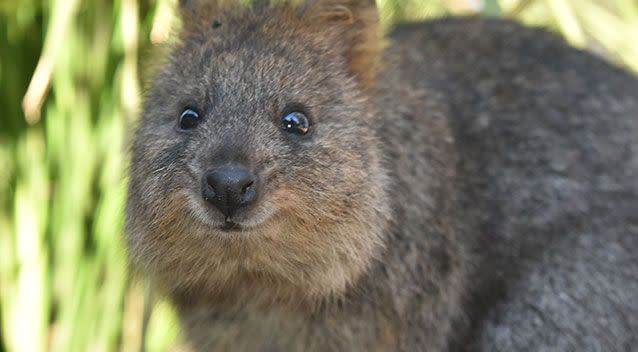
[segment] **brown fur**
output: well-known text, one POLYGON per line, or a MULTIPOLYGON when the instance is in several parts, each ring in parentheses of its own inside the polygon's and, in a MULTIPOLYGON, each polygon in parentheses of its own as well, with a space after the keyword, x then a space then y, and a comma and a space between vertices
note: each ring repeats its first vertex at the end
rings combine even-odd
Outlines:
MULTIPOLYGON (((565 45, 551 36, 504 22, 474 20, 399 28, 385 52, 373 0, 313 0, 294 2, 259 2, 243 8, 234 1, 180 0, 182 26, 178 41, 151 84, 133 148, 127 217, 131 257, 176 304, 192 348, 202 351, 395 351, 494 350, 493 341, 510 339, 510 346, 544 346, 542 340, 524 340, 533 333, 553 336, 554 330, 536 326, 532 318, 553 298, 540 295, 538 287, 581 293, 586 307, 604 306, 598 297, 620 297, 619 292, 638 292, 632 283, 561 287, 551 275, 586 283, 579 272, 589 272, 599 280, 614 277, 587 259, 592 245, 566 252, 558 245, 575 237, 584 243, 631 242, 604 258, 627 258, 631 253, 636 204, 634 176, 638 176, 636 159, 615 156, 614 151, 635 149, 636 115, 637 80, 565 45), (202 177, 209 169, 231 163, 241 164, 259 177, 258 199, 233 216, 239 231, 224 230, 224 216, 201 197, 202 177), (293 107, 310 116, 311 132, 305 136, 291 135, 280 128, 279 119, 293 107), (185 108, 198 109, 202 121, 187 132, 176 129, 178 117, 185 108), (607 189, 626 189, 624 203, 608 197, 607 189), (595 137, 594 126, 604 126, 612 138, 595 137), (568 169, 563 156, 584 157, 568 169), (545 214, 537 209, 577 209, 570 212, 545 214), (607 82, 603 89, 580 81, 592 77, 591 82, 607 82), (613 160, 626 166, 622 174, 611 164, 613 160), (544 259, 558 263, 543 272, 544 259), (604 185, 589 185, 589 180, 599 178, 604 185), (617 215, 605 212, 612 203, 617 215), (509 304, 514 313, 501 312, 509 304)), ((595 323, 583 327, 564 317, 574 312, 557 303, 542 313, 565 324, 575 342, 583 336, 602 336, 595 323)), ((621 314, 607 319, 628 344, 637 325, 621 314)), ((627 299, 610 302, 620 311, 629 311, 633 304, 627 299)), ((613 266, 619 274, 636 266, 613 266)))

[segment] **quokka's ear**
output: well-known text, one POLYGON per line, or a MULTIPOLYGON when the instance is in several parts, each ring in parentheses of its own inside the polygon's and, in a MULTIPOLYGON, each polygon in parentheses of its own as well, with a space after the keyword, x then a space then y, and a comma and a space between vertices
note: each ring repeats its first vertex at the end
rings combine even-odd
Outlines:
POLYGON ((182 16, 191 16, 200 11, 202 6, 212 6, 213 1, 198 0, 179 0, 178 3, 179 9, 182 16))
POLYGON ((237 0, 178 0, 179 13, 184 27, 187 29, 195 29, 200 25, 205 26, 212 25, 217 22, 216 19, 222 12, 230 11, 241 6, 241 2, 237 0))
POLYGON ((218 4, 216 0, 178 0, 178 7, 179 13, 183 26, 187 29, 194 28, 201 22, 203 17, 218 11, 218 4))
POLYGON ((383 46, 383 42, 379 24, 379 15, 375 0, 311 0, 307 3, 305 12, 318 27, 318 33, 333 32, 338 37, 325 40, 332 40, 337 42, 330 44, 339 47, 346 58, 352 72, 364 86, 372 84, 379 68, 380 54, 383 46))

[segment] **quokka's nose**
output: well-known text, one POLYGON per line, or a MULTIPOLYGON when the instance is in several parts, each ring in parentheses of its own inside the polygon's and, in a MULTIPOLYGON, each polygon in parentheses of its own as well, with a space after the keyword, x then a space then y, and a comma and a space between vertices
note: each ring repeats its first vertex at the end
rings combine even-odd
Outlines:
POLYGON ((257 179, 255 175, 244 167, 235 165, 231 166, 225 166, 208 171, 204 176, 202 197, 221 211, 226 217, 230 217, 240 208, 248 205, 254 201, 257 195, 257 179))

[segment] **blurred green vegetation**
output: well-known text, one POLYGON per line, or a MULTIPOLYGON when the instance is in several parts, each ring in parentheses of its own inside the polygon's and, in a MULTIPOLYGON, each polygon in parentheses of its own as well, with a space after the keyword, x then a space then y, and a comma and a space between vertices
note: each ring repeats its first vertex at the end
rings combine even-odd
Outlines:
MULTIPOLYGON (((148 60, 154 44, 166 42, 172 20, 172 0, 0 0, 0 325, 0 351, 138 351, 144 343, 149 351, 165 350, 178 340, 179 327, 171 308, 165 301, 155 304, 146 325, 144 310, 151 305, 143 282, 130 279, 122 231, 125 190, 126 147, 139 106, 141 94, 140 66, 148 60)), ((638 2, 632 0, 378 0, 385 24, 432 17, 481 13, 485 15, 512 17, 531 25, 547 26, 563 34, 573 45, 590 49, 638 72, 638 2)))

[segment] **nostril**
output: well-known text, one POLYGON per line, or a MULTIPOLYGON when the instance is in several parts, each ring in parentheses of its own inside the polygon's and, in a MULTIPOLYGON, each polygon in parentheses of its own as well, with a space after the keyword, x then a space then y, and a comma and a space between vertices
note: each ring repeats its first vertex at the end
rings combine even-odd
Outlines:
POLYGON ((204 181, 202 187, 202 196, 205 201, 212 202, 213 199, 217 196, 214 183, 208 175, 204 178, 204 181))
POLYGON ((255 181, 250 181, 243 187, 240 194, 242 205, 245 205, 252 202, 256 197, 256 188, 255 181))
POLYGON ((254 183, 254 181, 249 181, 241 190, 241 194, 244 195, 248 192, 253 185, 254 183))
POLYGON ((215 193, 219 190, 220 191, 222 191, 222 185, 219 179, 218 175, 217 175, 213 173, 209 173, 206 177, 206 183, 204 186, 205 188, 214 193, 215 193))

